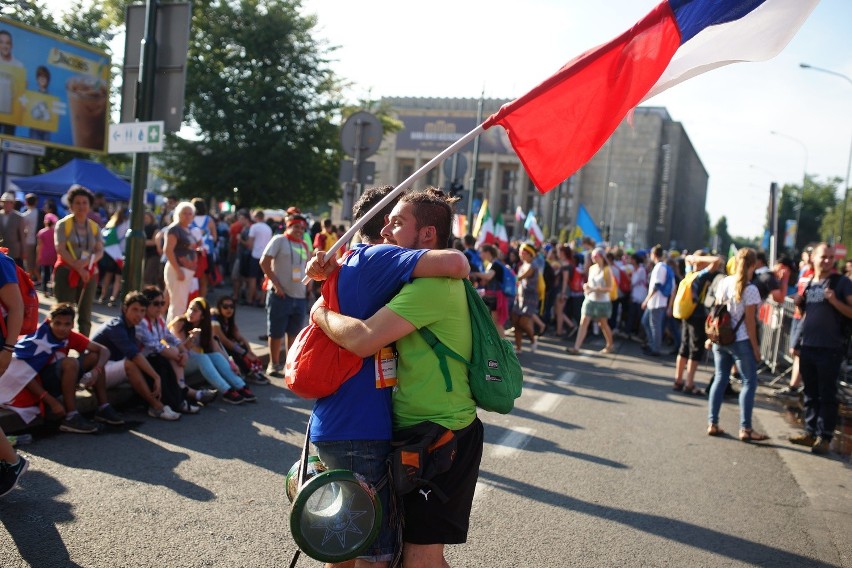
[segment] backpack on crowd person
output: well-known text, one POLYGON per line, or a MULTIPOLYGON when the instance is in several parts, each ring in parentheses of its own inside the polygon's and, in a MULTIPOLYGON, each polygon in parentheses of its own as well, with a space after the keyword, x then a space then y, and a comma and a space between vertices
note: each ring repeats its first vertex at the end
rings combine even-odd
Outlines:
POLYGON ((711 282, 709 278, 705 276, 699 277, 699 271, 688 272, 678 286, 673 305, 673 317, 677 319, 684 320, 688 319, 694 314, 696 309, 699 304, 703 306, 711 282))
POLYGON ((510 303, 514 298, 517 292, 517 275, 512 268, 498 259, 494 259, 492 262, 503 268, 501 287, 502 293, 509 299, 510 303))
POLYGON ((666 275, 664 283, 660 291, 666 298, 670 297, 672 293, 675 289, 675 275, 673 269, 665 263, 663 265, 666 271, 666 275))

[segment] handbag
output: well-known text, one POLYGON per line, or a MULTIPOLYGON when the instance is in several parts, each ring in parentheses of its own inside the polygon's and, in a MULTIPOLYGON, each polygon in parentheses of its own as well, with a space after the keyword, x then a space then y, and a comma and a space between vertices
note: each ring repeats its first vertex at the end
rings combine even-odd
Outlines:
MULTIPOLYGON (((345 381, 355 375, 363 364, 363 358, 337 345, 314 323, 312 322, 297 335, 288 351, 285 363, 285 384, 293 393, 303 398, 312 399, 322 398, 334 394, 345 381)), ((337 294, 338 269, 322 285, 322 295, 328 308, 339 313, 339 304, 337 294)))

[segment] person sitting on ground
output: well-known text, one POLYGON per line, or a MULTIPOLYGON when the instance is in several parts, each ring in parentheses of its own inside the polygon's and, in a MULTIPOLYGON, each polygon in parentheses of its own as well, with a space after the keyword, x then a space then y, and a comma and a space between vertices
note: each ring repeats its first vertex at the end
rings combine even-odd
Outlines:
MULTIPOLYGON (((76 313, 73 304, 59 303, 52 308, 48 317, 35 332, 21 339, 16 346, 14 358, 8 371, 6 382, 17 382, 31 376, 24 389, 9 403, 16 408, 49 407, 54 417, 61 419, 59 429, 64 432, 89 434, 98 432, 98 426, 81 415, 76 408, 76 392, 78 384, 94 390, 98 405, 94 421, 119 426, 124 424, 123 418, 109 403, 106 392, 104 368, 110 356, 108 348, 72 330, 76 313), (71 349, 80 354, 79 358, 68 356, 71 349)), ((21 413, 22 418, 28 414, 21 413)))
POLYGON ((216 307, 211 313, 213 333, 228 355, 233 359, 246 381, 253 384, 265 385, 270 383, 269 379, 263 374, 263 364, 257 355, 253 352, 249 343, 240 333, 235 318, 236 302, 233 297, 225 295, 218 299, 216 307))
POLYGON ((181 415, 166 404, 161 401, 163 390, 162 377, 152 367, 143 353, 136 337, 136 327, 144 318, 148 305, 148 299, 139 291, 130 291, 124 297, 121 308, 121 314, 102 325, 93 336, 93 340, 106 346, 110 352, 110 359, 105 368, 107 388, 111 388, 127 380, 133 389, 149 406, 148 412, 149 416, 169 421, 178 420, 181 415))
POLYGON ((168 373, 172 374, 180 390, 180 395, 176 404, 180 412, 193 414, 198 412, 199 402, 206 404, 214 400, 217 393, 211 390, 203 389, 196 390, 186 386, 184 368, 188 360, 188 352, 179 339, 171 332, 162 316, 164 309, 165 303, 161 289, 153 284, 143 288, 142 293, 149 301, 144 319, 136 328, 137 337, 142 344, 144 354, 161 375, 165 374, 157 368, 165 362, 169 367, 168 373))
POLYGON ((212 329, 210 310, 205 299, 199 297, 192 300, 185 314, 169 323, 169 328, 186 346, 190 356, 185 368, 187 373, 200 372, 207 382, 223 394, 223 400, 231 404, 240 404, 244 402, 256 402, 255 396, 240 376, 235 372, 221 346, 215 339, 212 329))

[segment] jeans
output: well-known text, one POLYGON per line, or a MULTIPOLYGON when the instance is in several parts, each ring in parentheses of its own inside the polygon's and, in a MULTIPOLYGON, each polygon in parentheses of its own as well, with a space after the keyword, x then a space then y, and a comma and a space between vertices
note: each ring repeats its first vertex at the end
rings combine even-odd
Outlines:
MULTIPOLYGON (((330 469, 346 469, 362 475, 370 485, 376 488, 387 473, 386 461, 391 451, 390 440, 342 440, 340 441, 318 441, 314 443, 322 462, 330 469)), ((377 494, 382 506, 382 522, 379 533, 372 545, 359 557, 374 562, 391 560, 394 553, 397 532, 391 528, 389 522, 390 485, 386 484, 377 494)))
POLYGON ((731 367, 735 361, 742 380, 742 386, 739 396, 740 420, 740 429, 752 429, 752 415, 757 384, 756 363, 750 340, 739 340, 727 346, 713 345, 715 372, 713 383, 710 390, 708 404, 709 409, 708 422, 712 424, 718 424, 720 410, 729 380, 731 367))
POLYGON ((204 353, 190 352, 188 360, 185 367, 185 373, 190 374, 196 372, 200 372, 207 382, 219 391, 223 393, 233 388, 238 389, 245 387, 245 382, 231 370, 230 365, 227 360, 222 354, 217 352, 211 353, 204 353))
POLYGON ((802 346, 800 350, 800 370, 804 384, 803 399, 805 429, 814 436, 818 436, 828 441, 832 439, 838 418, 837 382, 843 357, 843 352, 832 349, 802 346))
POLYGON ((656 353, 660 353, 662 342, 662 338, 664 330, 664 321, 666 313, 666 307, 646 309, 641 320, 648 342, 648 346, 651 352, 656 353))

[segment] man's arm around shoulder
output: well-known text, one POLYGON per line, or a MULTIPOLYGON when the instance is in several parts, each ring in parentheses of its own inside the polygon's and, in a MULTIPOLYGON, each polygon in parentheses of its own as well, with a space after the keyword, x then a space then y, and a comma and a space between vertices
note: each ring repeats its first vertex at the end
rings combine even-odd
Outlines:
POLYGON ((470 264, 463 252, 453 249, 443 249, 441 250, 430 250, 421 256, 416 265, 412 273, 412 277, 416 278, 429 277, 445 277, 461 279, 467 277, 470 272, 470 264))
POLYGON ((415 326, 385 306, 367 320, 360 320, 331 311, 323 304, 317 303, 312 312, 312 320, 337 344, 361 357, 366 357, 374 354, 384 347, 416 330, 415 326))

